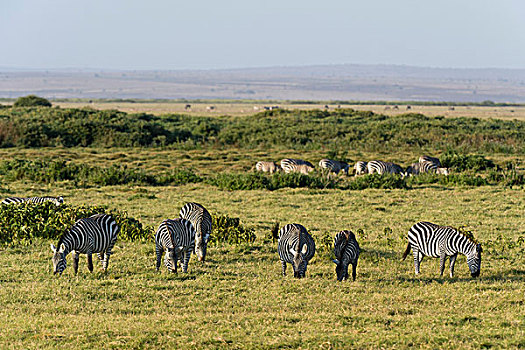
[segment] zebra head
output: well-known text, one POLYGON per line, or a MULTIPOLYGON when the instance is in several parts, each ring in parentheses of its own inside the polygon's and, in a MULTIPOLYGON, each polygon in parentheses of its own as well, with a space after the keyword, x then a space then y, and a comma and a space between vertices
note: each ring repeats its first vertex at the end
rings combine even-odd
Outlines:
POLYGON ((475 278, 479 277, 480 273, 481 263, 481 254, 483 250, 482 249, 481 244, 477 243, 479 244, 476 244, 475 248, 467 257, 467 263, 469 267, 470 273, 471 271, 471 276, 475 278))
POLYGON ((349 235, 347 235, 345 231, 343 231, 337 235, 334 240, 334 253, 337 259, 331 259, 336 265, 336 275, 338 281, 343 281, 348 279, 348 267, 350 263, 349 259, 344 253, 346 249, 348 243, 349 235))
POLYGON ((306 260, 305 255, 307 252, 307 248, 308 250, 307 244, 304 244, 301 250, 301 251, 298 252, 292 248, 290 249, 290 253, 294 256, 292 264, 294 271, 294 277, 297 278, 304 278, 307 268, 308 261, 306 260))
POLYGON ((344 281, 348 279, 348 271, 349 261, 340 260, 336 259, 332 259, 332 260, 336 265, 336 270, 337 280, 340 281, 344 281))
POLYGON ((57 196, 55 203, 58 207, 59 206, 64 203, 64 200, 62 196, 58 197, 57 196))
POLYGON ((197 228, 195 236, 195 251, 194 251, 198 259, 198 261, 205 261, 207 247, 207 243, 209 239, 210 235, 211 228, 203 228, 202 222, 198 224, 197 223, 197 228))
POLYGON ((54 253, 52 258, 54 274, 58 274, 57 273, 61 275, 64 270, 66 269, 67 265, 65 250, 65 246, 62 242, 58 250, 57 249, 52 243, 51 245, 51 249, 54 253))
POLYGON ((437 168, 436 169, 436 173, 442 175, 448 176, 450 174, 450 170, 449 168, 439 167, 437 168))

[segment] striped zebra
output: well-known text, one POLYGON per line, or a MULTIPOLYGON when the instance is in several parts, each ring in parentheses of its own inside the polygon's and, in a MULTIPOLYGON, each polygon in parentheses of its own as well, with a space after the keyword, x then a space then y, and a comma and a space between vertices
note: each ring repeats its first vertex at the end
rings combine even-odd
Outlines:
POLYGON ((387 173, 396 174, 404 174, 404 170, 398 165, 394 163, 389 162, 377 161, 373 160, 375 161, 368 162, 367 166, 369 175, 370 174, 375 174, 373 173, 383 174, 387 173))
POLYGON ((349 166, 346 162, 327 159, 321 159, 319 162, 319 167, 323 170, 327 169, 328 173, 332 172, 336 174, 337 175, 341 171, 348 175, 349 170, 349 166))
POLYGON ((357 161, 354 166, 355 174, 356 176, 359 175, 367 174, 368 172, 367 162, 361 161, 357 161))
POLYGON ((62 235, 58 242, 58 249, 51 243, 51 249, 54 254, 52 259, 54 274, 61 274, 66 269, 67 265, 66 257, 72 251, 74 274, 78 272, 79 253, 86 254, 89 272, 93 272, 92 254, 97 252, 104 271, 106 271, 109 263, 109 259, 116 241, 120 228, 114 219, 110 216, 106 214, 96 214, 92 216, 78 220, 73 226, 62 235))
POLYGON ((443 175, 449 176, 448 175, 450 174, 450 170, 449 168, 439 167, 435 169, 436 174, 443 175))
POLYGON ((208 241, 212 231, 212 218, 209 212, 200 204, 191 202, 184 205, 180 211, 179 216, 182 218, 190 221, 195 231, 195 249, 194 251, 199 261, 205 261, 207 246, 208 241))
POLYGON ((437 168, 442 166, 440 161, 439 158, 437 158, 425 155, 423 155, 419 157, 419 162, 421 163, 426 162, 430 162, 435 164, 437 168))
POLYGON ((27 202, 30 202, 34 203, 39 204, 49 201, 54 203, 58 206, 60 206, 64 201, 63 197, 49 197, 45 196, 47 197, 31 197, 27 198, 15 197, 10 197, 5 199, 0 203, 3 204, 15 204, 27 202))
POLYGON ((156 254, 156 269, 159 270, 161 263, 161 258, 163 253, 166 252, 165 257, 165 264, 169 271, 176 273, 177 271, 177 262, 181 261, 183 272, 187 272, 187 269, 190 258, 195 245, 195 231, 190 221, 182 218, 178 218, 173 220, 169 219, 164 220, 159 226, 155 234, 156 254))
POLYGON ((420 264, 424 256, 440 258, 440 273, 442 277, 445 267, 445 259, 450 256, 450 277, 453 277, 454 266, 458 253, 462 253, 466 256, 469 269, 473 278, 480 275, 482 244, 477 244, 454 228, 446 226, 441 226, 427 222, 418 222, 409 229, 408 234, 408 244, 403 256, 404 261, 412 248, 414 259, 415 271, 416 275, 420 273, 420 264))
POLYGON ((332 260, 336 265, 336 273, 338 281, 342 281, 348 279, 348 267, 350 263, 352 266, 352 277, 355 282, 356 276, 356 269, 360 252, 360 248, 354 235, 351 231, 345 230, 337 234, 334 240, 334 252, 336 259, 332 260))
POLYGON ((271 174, 272 174, 281 170, 280 166, 273 162, 261 161, 260 161, 255 164, 256 171, 263 172, 267 172, 271 174))
MULTIPOLYGON (((315 243, 312 237, 310 236, 305 227, 299 224, 288 224, 283 226, 279 232, 278 245, 278 252, 282 266, 282 273, 284 277, 286 274, 286 264, 288 263, 292 264, 295 278, 301 278, 305 277, 308 262, 311 260, 315 253, 315 243)), ((276 225, 275 230, 279 227, 276 225)))
POLYGON ((406 169, 406 175, 418 175, 422 173, 432 172, 436 172, 437 166, 435 163, 428 161, 423 161, 425 162, 414 163, 406 169))
POLYGON ((295 159, 285 158, 287 159, 282 159, 280 163, 281 167, 285 172, 285 173, 298 172, 306 175, 314 170, 314 167, 310 162, 299 159, 295 159))

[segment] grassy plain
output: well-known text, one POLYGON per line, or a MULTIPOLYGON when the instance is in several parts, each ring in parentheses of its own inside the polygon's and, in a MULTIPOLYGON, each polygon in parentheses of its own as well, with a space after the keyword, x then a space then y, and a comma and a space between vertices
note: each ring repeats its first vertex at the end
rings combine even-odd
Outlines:
MULTIPOLYGON (((243 223, 256 228, 257 238, 253 245, 211 247, 204 265, 191 259, 188 274, 155 273, 153 243, 118 242, 107 274, 87 272, 85 257, 81 258, 79 274, 75 277, 70 266, 59 279, 51 274, 49 241, 37 240, 33 246, 0 248, 0 348, 34 349, 75 347, 83 349, 102 348, 375 348, 525 348, 525 227, 524 223, 525 193, 523 189, 498 186, 466 187, 418 186, 410 190, 369 190, 356 191, 299 189, 224 191, 202 183, 174 187, 120 186, 77 188, 70 182, 39 184, 26 181, 0 183, 0 196, 61 195, 71 204, 106 205, 124 210, 147 225, 157 225, 162 219, 175 216, 186 201, 200 202, 213 213, 239 217, 243 223), (471 279, 464 257, 458 258, 455 278, 439 277, 437 260, 424 260, 420 277, 414 276, 412 259, 400 260, 406 244, 405 235, 413 223, 423 220, 470 229, 484 247, 480 279, 471 279), (319 251, 311 262, 305 279, 295 281, 291 276, 281 277, 275 242, 268 238, 270 228, 276 220, 282 224, 294 222, 302 224, 316 237, 319 251), (337 283, 335 276, 335 266, 321 248, 321 238, 327 233, 332 237, 343 228, 356 232, 362 249, 356 282, 337 283)), ((277 160, 286 156, 297 156, 314 161, 326 156, 327 150, 246 149, 205 147, 187 150, 160 148, 125 149, 109 148, 18 148, 0 149, 0 160, 15 158, 64 160, 102 166, 116 164, 140 168, 154 173, 190 165, 203 174, 246 171, 260 158, 277 160)), ((348 150, 347 157, 367 159, 378 157, 407 164, 417 160, 418 153, 407 150, 393 154, 348 150)), ((519 154, 487 154, 497 165, 511 159, 523 163, 525 159, 519 154)))

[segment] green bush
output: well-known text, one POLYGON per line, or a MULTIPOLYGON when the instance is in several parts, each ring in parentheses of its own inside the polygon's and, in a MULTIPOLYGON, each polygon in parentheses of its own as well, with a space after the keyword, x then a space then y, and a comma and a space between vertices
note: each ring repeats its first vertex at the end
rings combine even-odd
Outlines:
POLYGON ((494 168, 496 167, 492 161, 487 159, 481 155, 474 155, 470 154, 466 155, 453 152, 448 152, 439 157, 443 167, 451 168, 455 171, 461 172, 464 171, 479 171, 494 168))
POLYGON ((218 216, 212 215, 212 233, 209 242, 210 245, 216 245, 219 243, 238 244, 245 243, 252 243, 256 240, 255 229, 247 227, 240 223, 240 218, 232 218, 226 215, 220 215, 218 216))
POLYGON ((115 210, 109 210, 105 207, 89 206, 76 207, 68 205, 62 205, 57 207, 54 203, 48 202, 41 204, 36 204, 29 202, 18 204, 0 205, 0 244, 6 245, 29 244, 34 238, 57 239, 79 219, 88 217, 98 213, 106 213, 112 216, 116 220, 120 227, 119 239, 129 240, 133 241, 140 240, 144 241, 151 239, 153 233, 153 229, 149 227, 145 227, 137 220, 128 216, 126 212, 115 210))
POLYGON ((53 105, 47 99, 33 95, 29 95, 27 96, 18 98, 14 103, 13 106, 16 107, 50 107, 53 105))
POLYGON ((345 189, 356 190, 361 190, 369 188, 380 189, 404 189, 408 188, 407 183, 404 178, 399 175, 393 174, 367 174, 365 175, 356 177, 352 180, 338 187, 345 189))

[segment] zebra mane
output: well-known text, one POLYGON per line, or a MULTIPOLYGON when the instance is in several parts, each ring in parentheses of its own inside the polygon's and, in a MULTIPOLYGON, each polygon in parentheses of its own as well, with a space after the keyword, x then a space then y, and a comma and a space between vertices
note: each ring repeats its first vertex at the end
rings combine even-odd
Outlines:
POLYGON ((441 226, 434 224, 435 226, 439 227, 452 229, 460 235, 464 237, 472 243, 474 244, 478 244, 479 243, 475 238, 473 234, 470 230, 463 230, 465 229, 463 228, 467 226, 461 226, 458 228, 451 226, 441 226))
POLYGON ((64 237, 68 234, 70 233, 70 229, 66 229, 62 235, 60 236, 57 246, 57 250, 59 249, 61 244, 64 243, 64 237))

